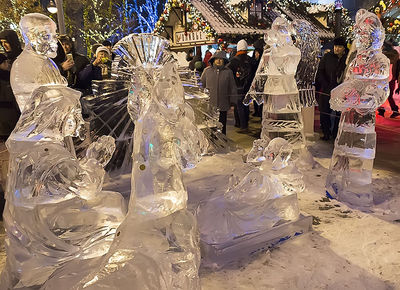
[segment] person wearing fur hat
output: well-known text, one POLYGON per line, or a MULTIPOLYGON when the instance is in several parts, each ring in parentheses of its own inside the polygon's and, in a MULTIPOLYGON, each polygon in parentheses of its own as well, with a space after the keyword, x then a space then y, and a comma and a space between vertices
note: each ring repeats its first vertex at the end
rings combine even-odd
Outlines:
POLYGON ((232 58, 228 66, 233 72, 237 88, 238 93, 236 102, 235 113, 235 126, 240 127, 240 131, 238 133, 248 133, 249 107, 244 105, 243 101, 246 94, 250 88, 254 75, 253 62, 251 58, 247 55, 247 42, 243 39, 237 43, 237 51, 236 55, 232 58))
POLYGON ((217 51, 209 60, 210 66, 205 69, 201 77, 201 81, 203 88, 208 89, 210 96, 210 101, 211 105, 219 109, 220 114, 219 119, 223 126, 222 133, 226 135, 227 112, 230 108, 233 99, 237 94, 237 90, 236 85, 232 71, 226 67, 228 60, 224 51, 217 51))
POLYGON ((108 48, 104 46, 99 46, 96 51, 96 56, 90 64, 89 64, 79 73, 78 78, 79 82, 77 88, 83 92, 83 96, 87 95, 92 93, 91 85, 93 80, 100 80, 107 79, 111 77, 111 53, 108 48))
POLYGON ((340 84, 344 78, 344 73, 346 66, 346 60, 348 51, 346 41, 343 37, 338 37, 334 39, 333 45, 334 43, 333 51, 328 52, 322 57, 317 71, 316 80, 316 86, 317 98, 320 114, 320 125, 323 132, 321 139, 327 141, 332 137, 335 138, 337 134, 340 116, 340 112, 332 111, 329 103, 331 90, 340 84), (331 129, 331 115, 335 118, 333 129, 331 129))
POLYGON ((79 73, 90 63, 88 58, 76 52, 74 44, 72 38, 67 35, 62 35, 58 38, 64 50, 66 57, 65 61, 61 63, 60 73, 66 78, 68 82, 68 86, 72 88, 77 88, 79 82, 78 77, 79 73))
POLYGON ((20 55, 22 51, 20 41, 19 41, 17 33, 15 31, 6 29, 7 30, 3 30, 0 34, 0 43, 2 47, 5 52, 9 64, 12 65, 16 58, 20 55))

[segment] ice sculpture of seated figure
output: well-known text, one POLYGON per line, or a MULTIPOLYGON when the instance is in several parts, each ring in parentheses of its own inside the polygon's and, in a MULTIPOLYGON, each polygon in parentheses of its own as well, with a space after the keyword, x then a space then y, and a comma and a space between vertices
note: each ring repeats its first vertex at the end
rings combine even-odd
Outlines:
POLYGON ((296 193, 305 190, 301 175, 289 160, 292 153, 292 149, 288 141, 282 138, 273 138, 265 148, 263 152, 264 160, 260 168, 256 168, 251 171, 240 181, 233 184, 224 195, 219 195, 200 205, 197 213, 201 240, 209 244, 222 244, 246 235, 268 230, 274 226, 283 222, 296 220, 299 216, 299 211, 296 193))
POLYGON ((13 64, 11 71, 11 85, 21 112, 24 110, 25 105, 29 100, 33 91, 41 85, 54 84, 58 84, 67 86, 67 81, 60 73, 54 62, 50 58, 55 58, 57 49, 56 26, 53 20, 43 14, 35 13, 31 13, 22 17, 19 24, 25 45, 24 49, 13 64))
POLYGON ((338 135, 335 141, 335 146, 327 179, 326 187, 328 194, 341 200, 360 206, 369 206, 373 200, 371 189, 373 162, 375 155, 376 140, 375 125, 375 110, 384 103, 389 93, 388 84, 390 65, 388 58, 382 54, 381 47, 385 38, 383 27, 378 17, 374 14, 360 8, 356 16, 356 23, 354 29, 357 52, 355 59, 351 62, 344 82, 332 90, 330 103, 333 110, 342 111, 338 135))
POLYGON ((0 281, 1 289, 35 289, 43 284, 54 271, 71 261, 98 257, 106 253, 113 239, 116 230, 126 213, 124 201, 119 193, 101 191, 105 172, 103 168, 111 157, 115 148, 114 139, 105 135, 89 146, 85 159, 79 160, 75 159, 64 143, 64 138, 68 136, 79 136, 84 122, 81 115, 80 98, 81 93, 61 85, 42 86, 34 91, 6 145, 10 154, 10 162, 6 195, 6 205, 4 213, 4 223, 7 233, 7 262, 0 281))
POLYGON ((187 193, 183 183, 182 168, 191 168, 199 161, 199 157, 207 147, 207 141, 199 129, 193 124, 194 118, 192 110, 184 104, 184 92, 176 66, 168 49, 168 41, 164 38, 148 34, 132 35, 126 37, 117 43, 114 49, 117 61, 126 62, 132 76, 128 107, 131 118, 135 122, 131 195, 128 215, 117 231, 117 234, 108 254, 95 265, 80 266, 81 270, 73 269, 76 274, 68 276, 70 269, 56 273, 51 281, 45 285, 45 289, 56 289, 63 287, 70 289, 150 289, 154 290, 185 289, 199 289, 198 269, 200 261, 196 223, 194 216, 186 210, 187 193), (90 272, 82 276, 82 272, 87 272, 88 267, 90 272))

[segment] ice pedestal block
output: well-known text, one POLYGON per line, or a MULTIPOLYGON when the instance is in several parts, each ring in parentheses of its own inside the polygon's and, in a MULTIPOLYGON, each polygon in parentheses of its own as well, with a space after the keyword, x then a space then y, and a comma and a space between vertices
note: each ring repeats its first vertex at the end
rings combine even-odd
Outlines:
POLYGON ((218 269, 241 260, 245 260, 250 258, 254 255, 268 249, 273 248, 281 243, 298 235, 303 234, 311 230, 312 224, 312 216, 308 216, 300 215, 295 221, 284 221, 270 229, 248 234, 234 239, 228 242, 220 244, 211 244, 204 240, 200 236, 200 243, 202 259, 202 265, 209 268, 218 269))
POLYGON ((327 195, 357 206, 367 207, 373 204, 373 197, 371 190, 373 163, 375 156, 376 139, 375 126, 375 111, 385 100, 389 93, 388 82, 390 66, 388 58, 383 55, 381 49, 385 36, 381 22, 375 14, 360 9, 356 16, 356 23, 354 28, 357 51, 357 55, 349 65, 347 74, 343 83, 332 90, 330 102, 331 106, 334 110, 342 111, 339 126, 339 131, 335 141, 335 146, 331 161, 329 173, 326 180, 326 187, 327 195))

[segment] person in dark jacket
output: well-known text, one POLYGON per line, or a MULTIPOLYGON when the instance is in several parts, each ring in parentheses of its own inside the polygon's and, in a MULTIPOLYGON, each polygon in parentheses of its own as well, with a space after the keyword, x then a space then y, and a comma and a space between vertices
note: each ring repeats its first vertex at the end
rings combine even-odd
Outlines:
MULTIPOLYGON (((388 97, 388 101, 392 111, 390 118, 395 118, 399 116, 400 115, 399 111, 399 107, 397 106, 393 97, 394 92, 396 84, 398 78, 398 74, 397 69, 398 71, 399 54, 398 52, 393 46, 390 42, 385 42, 382 47, 382 51, 385 56, 389 58, 391 67, 391 79, 389 82, 389 90, 390 92, 388 97)), ((379 115, 384 116, 385 110, 386 109, 382 106, 378 108, 379 115)))
POLYGON ((66 78, 68 82, 68 86, 72 88, 78 88, 77 86, 79 82, 78 77, 80 72, 90 63, 88 58, 80 54, 75 51, 74 43, 70 37, 66 35, 60 35, 59 39, 66 55, 66 59, 61 65, 60 73, 66 78))
POLYGON ((204 71, 201 77, 202 86, 209 90, 210 98, 210 103, 220 111, 219 122, 221 122, 223 126, 222 133, 226 135, 227 111, 230 109, 232 97, 236 97, 237 91, 236 84, 234 78, 233 73, 230 69, 226 67, 228 60, 226 56, 226 53, 222 51, 218 51, 210 58, 209 62, 211 66, 207 67, 204 71))
MULTIPOLYGON (((263 54, 265 42, 261 39, 258 40, 253 43, 254 50, 252 58, 253 66, 253 77, 254 77, 258 68, 261 58, 263 54)), ((262 117, 262 111, 263 105, 258 105, 257 102, 252 102, 254 107, 254 111, 253 116, 262 117)))
POLYGON ((19 118, 20 114, 19 108, 12 90, 10 83, 10 65, 6 55, 0 53, 0 141, 3 142, 8 138, 10 134, 13 130, 19 118))
POLYGON ((247 54, 247 42, 243 39, 238 42, 237 47, 237 52, 234 58, 232 58, 228 65, 228 66, 233 72, 235 80, 237 87, 238 94, 236 102, 235 119, 235 126, 239 126, 241 130, 237 133, 248 133, 249 107, 244 105, 243 101, 246 94, 250 88, 254 75, 253 61, 247 54))
POLYGON ((323 133, 322 140, 329 140, 331 136, 336 139, 340 116, 340 112, 335 112, 333 113, 329 103, 331 90, 341 83, 344 78, 344 73, 346 66, 347 51, 346 40, 342 37, 334 38, 334 47, 333 52, 331 51, 325 54, 320 61, 316 77, 316 90, 318 93, 318 102, 320 114, 320 123, 323 133), (335 120, 333 128, 331 131, 331 116, 334 116, 335 120))
POLYGON ((99 46, 96 51, 96 58, 81 71, 78 76, 79 82, 76 87, 83 92, 83 96, 87 95, 92 94, 92 88, 91 90, 93 80, 100 80, 107 79, 111 77, 111 54, 109 50, 104 46, 99 46))
POLYGON ((12 65, 15 60, 21 53, 22 52, 21 45, 16 32, 12 30, 3 30, 0 34, 0 42, 5 52, 10 65, 12 65))

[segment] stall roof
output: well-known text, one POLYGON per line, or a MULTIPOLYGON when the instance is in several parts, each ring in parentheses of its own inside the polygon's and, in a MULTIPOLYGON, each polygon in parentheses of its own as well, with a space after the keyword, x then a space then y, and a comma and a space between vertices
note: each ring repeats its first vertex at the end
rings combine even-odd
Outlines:
POLYGON ((244 34, 264 34, 267 30, 249 26, 245 24, 243 18, 242 20, 240 16, 238 17, 233 16, 233 13, 223 0, 192 0, 191 2, 194 7, 198 10, 211 26, 215 31, 218 35, 227 34, 237 35, 244 34))

